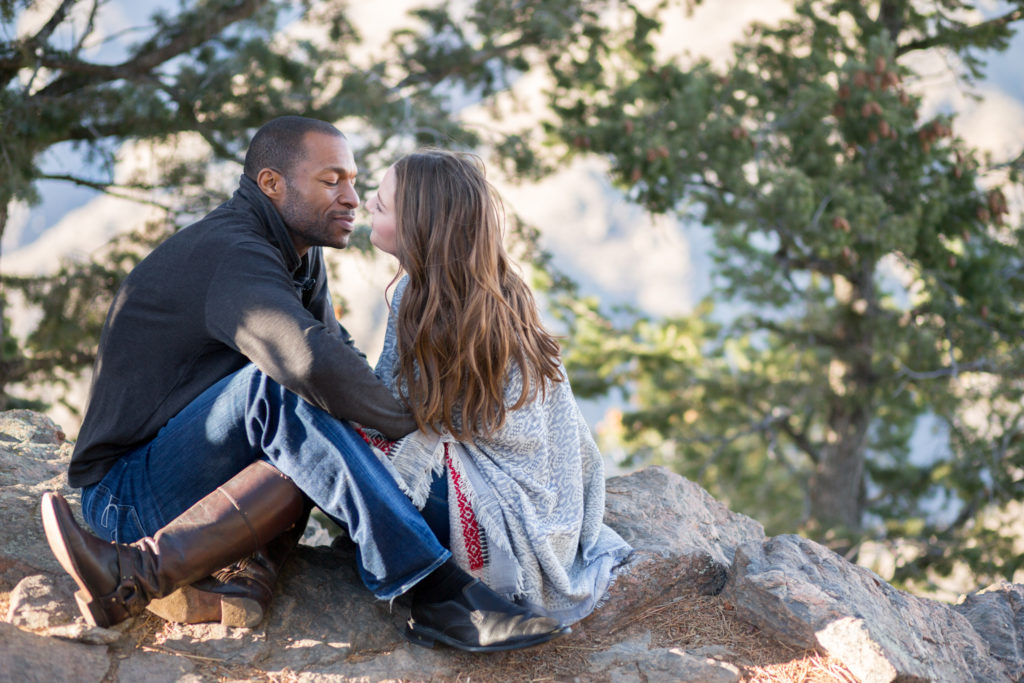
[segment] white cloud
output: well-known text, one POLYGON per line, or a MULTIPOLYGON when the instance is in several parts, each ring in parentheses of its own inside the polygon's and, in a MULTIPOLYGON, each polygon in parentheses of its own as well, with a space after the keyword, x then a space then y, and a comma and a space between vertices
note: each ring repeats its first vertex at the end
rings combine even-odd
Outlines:
POLYGON ((981 100, 966 99, 960 103, 960 112, 956 126, 958 133, 972 146, 992 153, 998 159, 1004 159, 1019 154, 1024 136, 1024 103, 1007 95, 1003 91, 991 86, 983 86, 980 91, 981 100))
POLYGON ((412 8, 421 6, 425 3, 414 0, 378 0, 374 2, 351 3, 347 6, 346 11, 351 23, 357 27, 365 45, 370 51, 377 51, 386 42, 392 31, 411 22, 406 13, 412 8))
POLYGON ((3 256, 4 271, 10 274, 31 275, 56 271, 61 258, 78 258, 86 256, 106 243, 115 236, 142 224, 150 214, 157 210, 144 207, 135 202, 104 195, 66 214, 58 223, 48 230, 38 239, 26 246, 3 256))
POLYGON ((0 249, 0 253, 5 253, 10 249, 9 245, 13 245, 19 243, 22 233, 29 227, 30 213, 29 207, 23 201, 14 201, 9 205, 8 210, 9 211, 2 241, 3 248, 0 249))
POLYGON ((732 45, 744 37, 747 27, 755 21, 771 24, 794 14, 792 4, 786 0, 731 0, 727 2, 705 2, 696 8, 691 16, 687 16, 682 7, 676 7, 675 11, 665 13, 665 29, 658 43, 659 56, 676 55, 686 52, 692 55, 705 57, 720 68, 732 58, 732 45))
MULTIPOLYGON (((979 150, 991 152, 998 158, 1019 154, 1024 134, 1024 103, 1009 94, 999 83, 987 82, 972 86, 955 76, 963 69, 956 57, 944 51, 930 50, 908 54, 903 62, 920 76, 906 82, 908 90, 921 97, 920 120, 926 121, 940 114, 956 114, 954 130, 971 145, 979 150)), ((989 56, 989 64, 997 64, 1002 59, 1013 59, 1011 54, 989 56)))
POLYGON ((621 191, 611 186, 601 165, 592 161, 580 161, 540 183, 514 186, 500 184, 500 190, 510 208, 542 232, 542 247, 553 252, 557 266, 582 282, 587 292, 597 290, 614 302, 634 304, 655 315, 668 315, 686 312, 693 306, 690 245, 673 217, 651 217, 637 206, 628 202, 621 191))
MULTIPOLYGON (((99 3, 93 16, 93 3, 77 3, 72 6, 69 16, 54 33, 52 44, 65 49, 71 49, 79 42, 86 27, 91 25, 91 33, 83 46, 83 56, 102 63, 114 63, 123 59, 127 53, 123 46, 143 37, 150 24, 149 17, 160 9, 173 9, 176 4, 173 0, 145 0, 141 2, 127 2, 119 1, 99 3), (111 40, 115 36, 120 36, 119 40, 111 40)), ((18 14, 15 30, 16 36, 23 37, 36 33, 44 26, 61 4, 61 0, 42 0, 31 4, 18 14)))

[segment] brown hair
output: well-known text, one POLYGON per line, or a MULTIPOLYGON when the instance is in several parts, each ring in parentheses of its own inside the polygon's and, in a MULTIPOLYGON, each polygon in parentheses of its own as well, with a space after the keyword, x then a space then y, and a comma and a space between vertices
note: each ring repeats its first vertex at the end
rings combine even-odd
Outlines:
POLYGON ((395 164, 396 245, 399 261, 409 277, 398 314, 397 335, 399 362, 396 375, 421 430, 445 428, 458 439, 471 439, 478 434, 486 435, 503 426, 507 411, 518 409, 546 389, 546 381, 562 381, 558 342, 543 328, 531 290, 514 271, 503 244, 503 208, 497 192, 486 180, 481 160, 471 155, 435 150, 408 155, 395 164), (523 377, 522 392, 514 404, 506 406, 505 390, 510 362, 516 362, 523 377))

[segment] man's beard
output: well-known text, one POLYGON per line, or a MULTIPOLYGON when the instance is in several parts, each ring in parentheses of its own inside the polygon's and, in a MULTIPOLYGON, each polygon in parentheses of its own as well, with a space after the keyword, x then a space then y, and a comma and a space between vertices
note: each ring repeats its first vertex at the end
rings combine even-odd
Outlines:
POLYGON ((339 244, 338 239, 331 230, 330 219, 326 216, 318 217, 307 210, 300 199, 291 199, 295 195, 290 195, 279 209, 282 219, 291 233, 307 246, 323 246, 343 248, 348 244, 348 235, 343 235, 339 244))

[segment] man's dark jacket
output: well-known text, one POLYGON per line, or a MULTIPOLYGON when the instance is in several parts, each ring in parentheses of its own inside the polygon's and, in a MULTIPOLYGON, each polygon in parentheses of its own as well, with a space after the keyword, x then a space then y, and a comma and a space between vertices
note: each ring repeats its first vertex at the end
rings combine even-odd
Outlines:
POLYGON ((101 336, 87 409, 69 469, 69 483, 77 488, 99 481, 123 454, 153 439, 161 427, 210 386, 251 362, 276 381, 339 419, 354 420, 396 439, 416 428, 410 414, 376 377, 333 313, 321 249, 314 246, 301 260, 275 207, 252 180, 244 175, 233 197, 200 221, 176 233, 159 246, 128 275, 113 302, 101 336))

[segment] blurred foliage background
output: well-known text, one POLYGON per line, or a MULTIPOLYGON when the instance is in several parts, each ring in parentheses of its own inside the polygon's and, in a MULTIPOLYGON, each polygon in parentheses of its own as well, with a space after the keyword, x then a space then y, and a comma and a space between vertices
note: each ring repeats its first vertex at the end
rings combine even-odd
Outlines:
POLYGON ((618 391, 629 400, 618 434, 632 465, 662 464, 695 480, 733 508, 764 522, 768 533, 801 532, 856 560, 868 546, 889 550, 896 583, 926 589, 930 580, 966 566, 978 585, 1024 572, 1021 335, 1024 325, 1020 193, 1024 156, 993 160, 966 145, 952 115, 923 119, 915 54, 937 50, 967 89, 984 76, 985 56, 1004 49, 1024 18, 1024 1, 1005 2, 985 16, 968 0, 795 0, 795 15, 772 25, 752 25, 725 67, 697 58, 663 57, 657 48, 667 15, 688 12, 700 1, 484 0, 426 5, 384 44, 365 45, 343 1, 188 0, 153 17, 143 32, 101 37, 96 32, 101 0, 0 0, 0 236, 14 202, 36 202, 39 181, 61 181, 128 197, 159 210, 158 216, 86 259, 66 260, 55 275, 4 277, 0 304, 14 297, 41 312, 30 335, 15 339, 4 323, 0 375, 1 407, 33 406, 12 387, 66 381, 88 370, 110 298, 126 272, 159 240, 227 198, 251 133, 274 115, 293 113, 331 120, 349 134, 366 177, 376 177, 396 156, 425 144, 476 150, 505 177, 534 181, 583 157, 599 157, 626 198, 649 211, 708 226, 714 237, 713 291, 691 314, 667 319, 608 309, 553 267, 532 225, 516 224, 521 250, 536 264, 536 283, 565 331, 565 359, 578 394, 591 398, 618 391), (67 174, 46 171, 41 157, 56 146, 69 146, 89 162, 67 174), (911 437, 926 424, 938 434, 936 452, 912 454, 911 437), (120 43, 121 60, 92 60, 99 39, 120 43), (468 102, 491 111, 491 125, 481 126, 463 115, 468 102), (540 97, 522 98, 514 86, 527 76, 541 84, 540 97), (123 160, 144 153, 150 163, 125 166, 123 160))

